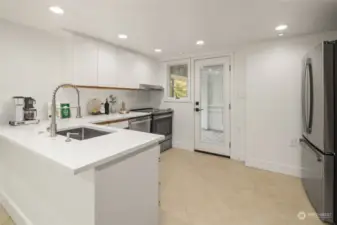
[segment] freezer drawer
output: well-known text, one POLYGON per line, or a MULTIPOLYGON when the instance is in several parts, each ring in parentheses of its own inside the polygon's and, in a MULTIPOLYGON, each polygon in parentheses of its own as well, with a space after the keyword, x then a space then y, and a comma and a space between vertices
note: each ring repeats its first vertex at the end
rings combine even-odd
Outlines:
POLYGON ((302 156, 301 160, 302 166, 302 183, 308 197, 311 203, 317 214, 323 221, 328 222, 332 222, 333 216, 333 198, 334 176, 333 178, 334 170, 334 156, 328 155, 324 155, 319 151, 312 146, 307 140, 301 138, 302 152, 302 156))

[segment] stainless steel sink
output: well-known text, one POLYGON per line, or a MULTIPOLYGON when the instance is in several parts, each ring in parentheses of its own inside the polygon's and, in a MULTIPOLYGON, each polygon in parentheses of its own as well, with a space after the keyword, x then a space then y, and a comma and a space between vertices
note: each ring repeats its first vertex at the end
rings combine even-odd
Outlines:
POLYGON ((92 129, 94 128, 78 127, 80 128, 75 128, 59 131, 58 130, 57 134, 60 135, 67 137, 68 132, 70 134, 69 137, 80 141, 89 139, 110 134, 115 132, 113 131, 109 132, 100 130, 92 129))

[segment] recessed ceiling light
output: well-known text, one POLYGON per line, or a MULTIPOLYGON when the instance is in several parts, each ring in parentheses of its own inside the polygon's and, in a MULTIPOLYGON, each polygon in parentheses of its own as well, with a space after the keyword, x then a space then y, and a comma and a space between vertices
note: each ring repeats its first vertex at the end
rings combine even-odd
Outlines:
POLYGON ((200 40, 195 43, 198 45, 204 45, 206 43, 202 40, 200 40))
POLYGON ((117 36, 121 39, 127 39, 128 37, 128 36, 124 34, 120 34, 117 36))
POLYGON ((64 14, 64 10, 58 6, 52 6, 48 8, 50 9, 49 10, 54 13, 57 14, 61 15, 64 14))
POLYGON ((278 36, 280 36, 280 37, 285 35, 283 33, 279 33, 278 36))
POLYGON ((277 31, 281 31, 284 30, 288 28, 288 26, 284 24, 278 26, 274 29, 277 31))
POLYGON ((157 48, 153 50, 156 52, 159 53, 163 52, 162 51, 162 49, 157 48))

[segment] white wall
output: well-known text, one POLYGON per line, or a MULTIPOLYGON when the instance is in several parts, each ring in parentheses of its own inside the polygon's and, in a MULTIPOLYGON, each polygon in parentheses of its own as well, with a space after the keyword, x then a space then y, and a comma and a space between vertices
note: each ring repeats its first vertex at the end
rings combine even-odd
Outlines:
POLYGON ((171 108, 174 110, 173 127, 173 147, 192 151, 194 150, 194 112, 193 108, 194 106, 192 102, 188 103, 180 103, 166 102, 162 102, 164 103, 160 106, 163 108, 171 108))
MULTIPOLYGON (((194 104, 192 101, 180 102, 179 103, 170 101, 166 101, 164 93, 152 92, 151 97, 151 101, 154 104, 160 104, 160 108, 170 108, 174 110, 173 121, 173 147, 176 148, 193 151, 194 149, 194 104)), ((160 75, 158 80, 165 89, 167 87, 166 82, 167 81, 166 76, 166 63, 161 63, 160 71, 160 75)), ((191 84, 191 88, 192 100, 193 98, 193 78, 191 84)))
POLYGON ((337 39, 337 32, 329 32, 329 33, 305 36, 289 39, 281 39, 277 41, 258 44, 245 49, 244 51, 239 51, 237 55, 242 55, 245 60, 247 100, 246 105, 246 165, 252 166, 292 175, 299 176, 301 171, 300 162, 301 150, 298 141, 301 135, 301 87, 302 59, 306 52, 324 40, 330 40, 337 39))
MULTIPOLYGON (((5 124, 12 119, 13 109, 12 96, 31 96, 37 100, 37 105, 38 115, 40 119, 47 119, 47 103, 51 101, 53 91, 57 85, 67 82, 72 82, 73 78, 73 66, 71 37, 59 36, 43 31, 15 24, 0 19, 0 76, 1 80, 0 85, 0 124, 5 124)), ((86 104, 90 98, 98 98, 104 100, 110 93, 118 96, 119 100, 124 100, 129 108, 151 106, 150 97, 150 93, 143 91, 105 91, 81 89, 81 97, 82 111, 83 115, 87 115, 86 104)), ((69 89, 58 94, 58 100, 63 101, 69 101, 76 106, 76 95, 74 91, 69 89)), ((148 60, 152 60, 154 65, 159 65, 156 61, 134 53, 136 62, 147 60, 148 65, 148 60)), ((158 73, 159 67, 155 67, 147 68, 154 73, 158 73)), ((126 51, 123 48, 118 51, 126 51)))
MULTIPOLYGON (((298 140, 301 135, 301 68, 302 58, 308 50, 323 41, 337 39, 337 31, 318 34, 308 35, 292 38, 280 38, 276 40, 267 41, 237 48, 233 53, 232 95, 231 128, 231 159, 245 161, 246 165, 296 176, 300 176, 300 149, 298 140)), ((173 135, 175 147, 190 150, 194 150, 194 122, 193 103, 163 103, 176 110, 176 117, 174 123, 176 131, 173 135)))

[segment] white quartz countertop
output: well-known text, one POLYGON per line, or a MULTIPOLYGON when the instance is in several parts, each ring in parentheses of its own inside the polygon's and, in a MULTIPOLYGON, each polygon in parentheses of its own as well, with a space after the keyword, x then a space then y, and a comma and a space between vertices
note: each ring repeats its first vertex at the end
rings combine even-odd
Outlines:
POLYGON ((94 116, 88 116, 77 119, 75 118, 57 121, 58 130, 62 130, 71 128, 84 127, 98 129, 104 131, 111 131, 113 133, 81 141, 73 139, 71 142, 65 142, 66 137, 59 135, 52 138, 46 128, 50 125, 50 121, 42 121, 36 125, 27 125, 14 127, 9 125, 0 126, 0 136, 10 141, 20 145, 28 150, 45 157, 69 169, 75 174, 79 173, 128 155, 141 151, 148 146, 153 145, 164 139, 165 136, 122 129, 99 125, 95 125, 95 123, 101 123, 107 121, 113 121, 150 115, 147 113, 132 112, 125 115, 117 114, 94 116))

